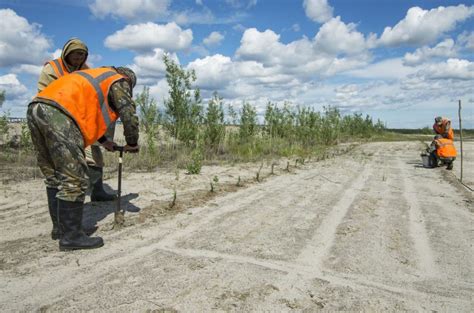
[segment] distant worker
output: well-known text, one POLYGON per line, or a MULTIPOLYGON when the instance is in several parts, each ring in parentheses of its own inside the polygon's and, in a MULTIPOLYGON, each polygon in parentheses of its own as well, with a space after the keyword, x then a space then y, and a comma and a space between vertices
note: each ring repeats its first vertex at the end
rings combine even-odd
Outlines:
MULTIPOLYGON (((57 79, 74 71, 88 69, 89 67, 86 63, 88 56, 88 48, 79 38, 72 38, 64 44, 60 58, 45 63, 38 82, 38 92, 40 92, 52 82, 57 79)), ((104 189, 103 184, 103 169, 104 165, 103 156, 99 143, 95 143, 85 149, 88 168, 88 172, 91 194, 91 201, 112 201, 116 199, 116 195, 107 193, 104 189)), ((115 125, 114 123, 110 125, 106 135, 109 139, 113 140, 115 125)))
POLYGON ((136 83, 136 76, 132 70, 124 67, 105 67, 78 71, 57 79, 36 96, 28 106, 27 121, 37 156, 38 165, 44 175, 53 228, 53 233, 60 234, 59 250, 89 249, 103 246, 103 240, 99 237, 90 237, 83 232, 82 223, 85 195, 88 183, 87 176, 87 166, 84 149, 98 140, 109 151, 113 151, 115 143, 104 136, 109 125, 120 118, 123 123, 126 143, 125 152, 135 153, 139 151, 138 141, 139 131, 135 104, 132 99, 132 91, 136 83))
POLYGON ((440 135, 444 138, 451 139, 449 140, 454 140, 454 133, 452 128, 451 127, 451 122, 448 118, 439 116, 435 118, 435 122, 433 125, 433 129, 435 133, 440 135))
POLYGON ((430 155, 432 162, 433 167, 437 167, 439 163, 446 165, 447 170, 453 170, 453 163, 456 158, 457 153, 452 139, 444 138, 440 135, 436 135, 435 138, 431 144, 430 149, 431 154, 430 155))

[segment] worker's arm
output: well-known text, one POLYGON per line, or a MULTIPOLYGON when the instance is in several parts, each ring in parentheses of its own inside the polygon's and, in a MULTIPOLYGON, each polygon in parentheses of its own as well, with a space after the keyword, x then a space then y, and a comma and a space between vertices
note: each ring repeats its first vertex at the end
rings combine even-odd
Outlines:
MULTIPOLYGON (((131 96, 132 92, 129 83, 124 80, 120 80, 112 85, 109 95, 109 102, 113 110, 114 110, 118 113, 123 124, 124 132, 124 136, 129 147, 136 147, 136 151, 138 151, 139 125, 139 121, 136 112, 136 105, 131 96)), ((132 153, 132 150, 128 151, 132 153)))
POLYGON ((52 82, 57 79, 56 73, 55 73, 53 68, 48 62, 43 68, 38 81, 37 86, 38 92, 40 92, 45 88, 52 82))

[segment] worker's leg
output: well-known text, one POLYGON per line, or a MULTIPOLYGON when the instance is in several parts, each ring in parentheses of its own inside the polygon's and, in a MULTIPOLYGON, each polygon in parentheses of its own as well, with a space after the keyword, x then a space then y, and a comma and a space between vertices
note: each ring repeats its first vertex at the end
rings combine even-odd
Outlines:
POLYGON ((431 152, 429 157, 430 159, 429 163, 432 168, 438 167, 438 160, 437 156, 435 152, 431 152))
POLYGON ((27 122, 30 132, 33 144, 35 148, 37 157, 37 163, 41 171, 45 177, 46 191, 47 195, 49 212, 53 226, 51 233, 51 236, 53 240, 59 239, 60 235, 58 220, 58 206, 56 196, 58 192, 58 188, 60 183, 55 174, 53 159, 50 157, 49 150, 44 137, 51 130, 50 125, 55 114, 63 114, 56 110, 50 109, 45 105, 36 103, 30 106, 27 112, 27 122))
MULTIPOLYGON (((85 149, 86 154, 86 158, 88 166, 89 172, 89 180, 91 191, 91 201, 112 201, 116 199, 116 195, 107 193, 104 189, 103 184, 103 169, 104 165, 103 156, 100 145, 97 141, 96 143, 85 149)), ((105 136, 113 140, 115 125, 113 123, 113 127, 109 127, 105 136)))
POLYGON ((87 164, 85 159, 83 143, 83 137, 79 129, 71 119, 55 108, 49 107, 45 105, 43 110, 50 115, 46 133, 43 133, 44 144, 54 165, 55 176, 59 179, 60 183, 56 196, 58 205, 58 209, 59 227, 61 231, 61 238, 59 242, 60 250, 97 248, 103 245, 103 241, 101 237, 91 238, 84 233, 82 229, 82 219, 85 195, 88 180, 87 173, 87 164))

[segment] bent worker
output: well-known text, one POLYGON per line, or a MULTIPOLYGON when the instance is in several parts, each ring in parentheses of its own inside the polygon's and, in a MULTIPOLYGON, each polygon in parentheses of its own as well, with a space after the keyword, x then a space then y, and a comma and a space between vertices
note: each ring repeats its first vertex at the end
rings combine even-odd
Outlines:
POLYGON ((132 70, 124 67, 105 67, 78 71, 57 79, 36 96, 28 106, 27 121, 37 156, 38 165, 45 177, 49 209, 53 223, 53 233, 59 234, 59 250, 88 249, 103 246, 103 240, 99 237, 90 237, 82 230, 82 219, 86 189, 88 183, 87 166, 84 149, 98 140, 106 150, 112 151, 116 144, 104 136, 108 126, 119 118, 123 123, 126 143, 125 152, 135 153, 139 151, 138 140, 139 135, 135 104, 132 99, 132 90, 136 83, 136 76, 132 70))
POLYGON ((434 167, 438 166, 438 162, 444 165, 447 165, 446 170, 453 170, 453 163, 456 158, 457 154, 453 141, 453 140, 447 138, 443 138, 441 135, 437 135, 431 144, 430 149, 431 147, 431 153, 430 157, 432 158, 434 167))
MULTIPOLYGON (((67 41, 63 47, 60 58, 46 62, 39 77, 37 88, 39 93, 52 82, 59 78, 78 70, 88 69, 89 67, 86 63, 88 56, 88 47, 79 38, 72 38, 67 41)), ((112 201, 116 199, 116 195, 107 193, 104 189, 103 182, 103 170, 104 164, 102 152, 100 147, 100 143, 96 142, 85 149, 88 171, 89 181, 91 193, 91 201, 112 201)), ((115 123, 112 123, 106 133, 107 138, 113 139, 115 127, 115 123)))
POLYGON ((451 139, 449 140, 454 140, 454 133, 452 128, 451 127, 451 122, 448 118, 439 116, 435 118, 435 122, 433 125, 433 129, 435 133, 440 135, 444 138, 451 139))

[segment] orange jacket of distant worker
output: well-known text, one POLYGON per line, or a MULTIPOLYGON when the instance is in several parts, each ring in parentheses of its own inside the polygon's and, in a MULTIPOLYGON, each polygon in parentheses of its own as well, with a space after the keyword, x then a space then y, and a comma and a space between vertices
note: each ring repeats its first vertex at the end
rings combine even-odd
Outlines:
POLYGON ((450 120, 446 118, 442 118, 440 122, 435 122, 433 125, 433 129, 437 135, 438 134, 439 134, 448 139, 454 140, 454 133, 451 127, 451 122, 450 120))
POLYGON ((108 126, 112 122, 116 121, 119 116, 110 107, 108 103, 108 96, 111 85, 118 80, 126 78, 124 76, 109 68, 97 68, 92 69, 77 71, 59 78, 53 82, 37 95, 37 98, 43 98, 54 102, 56 106, 71 117, 77 124, 83 134, 85 147, 89 146, 105 134, 108 126))
POLYGON ((436 155, 440 158, 455 158, 457 155, 457 153, 452 140, 445 138, 442 138, 434 140, 436 148, 436 155))
MULTIPOLYGON (((50 64, 54 71, 57 77, 58 78, 59 78, 70 73, 66 66, 61 58, 58 58, 45 63, 46 64, 50 64)), ((84 64, 81 69, 84 70, 84 69, 88 69, 90 68, 86 65, 88 64, 84 64)))

